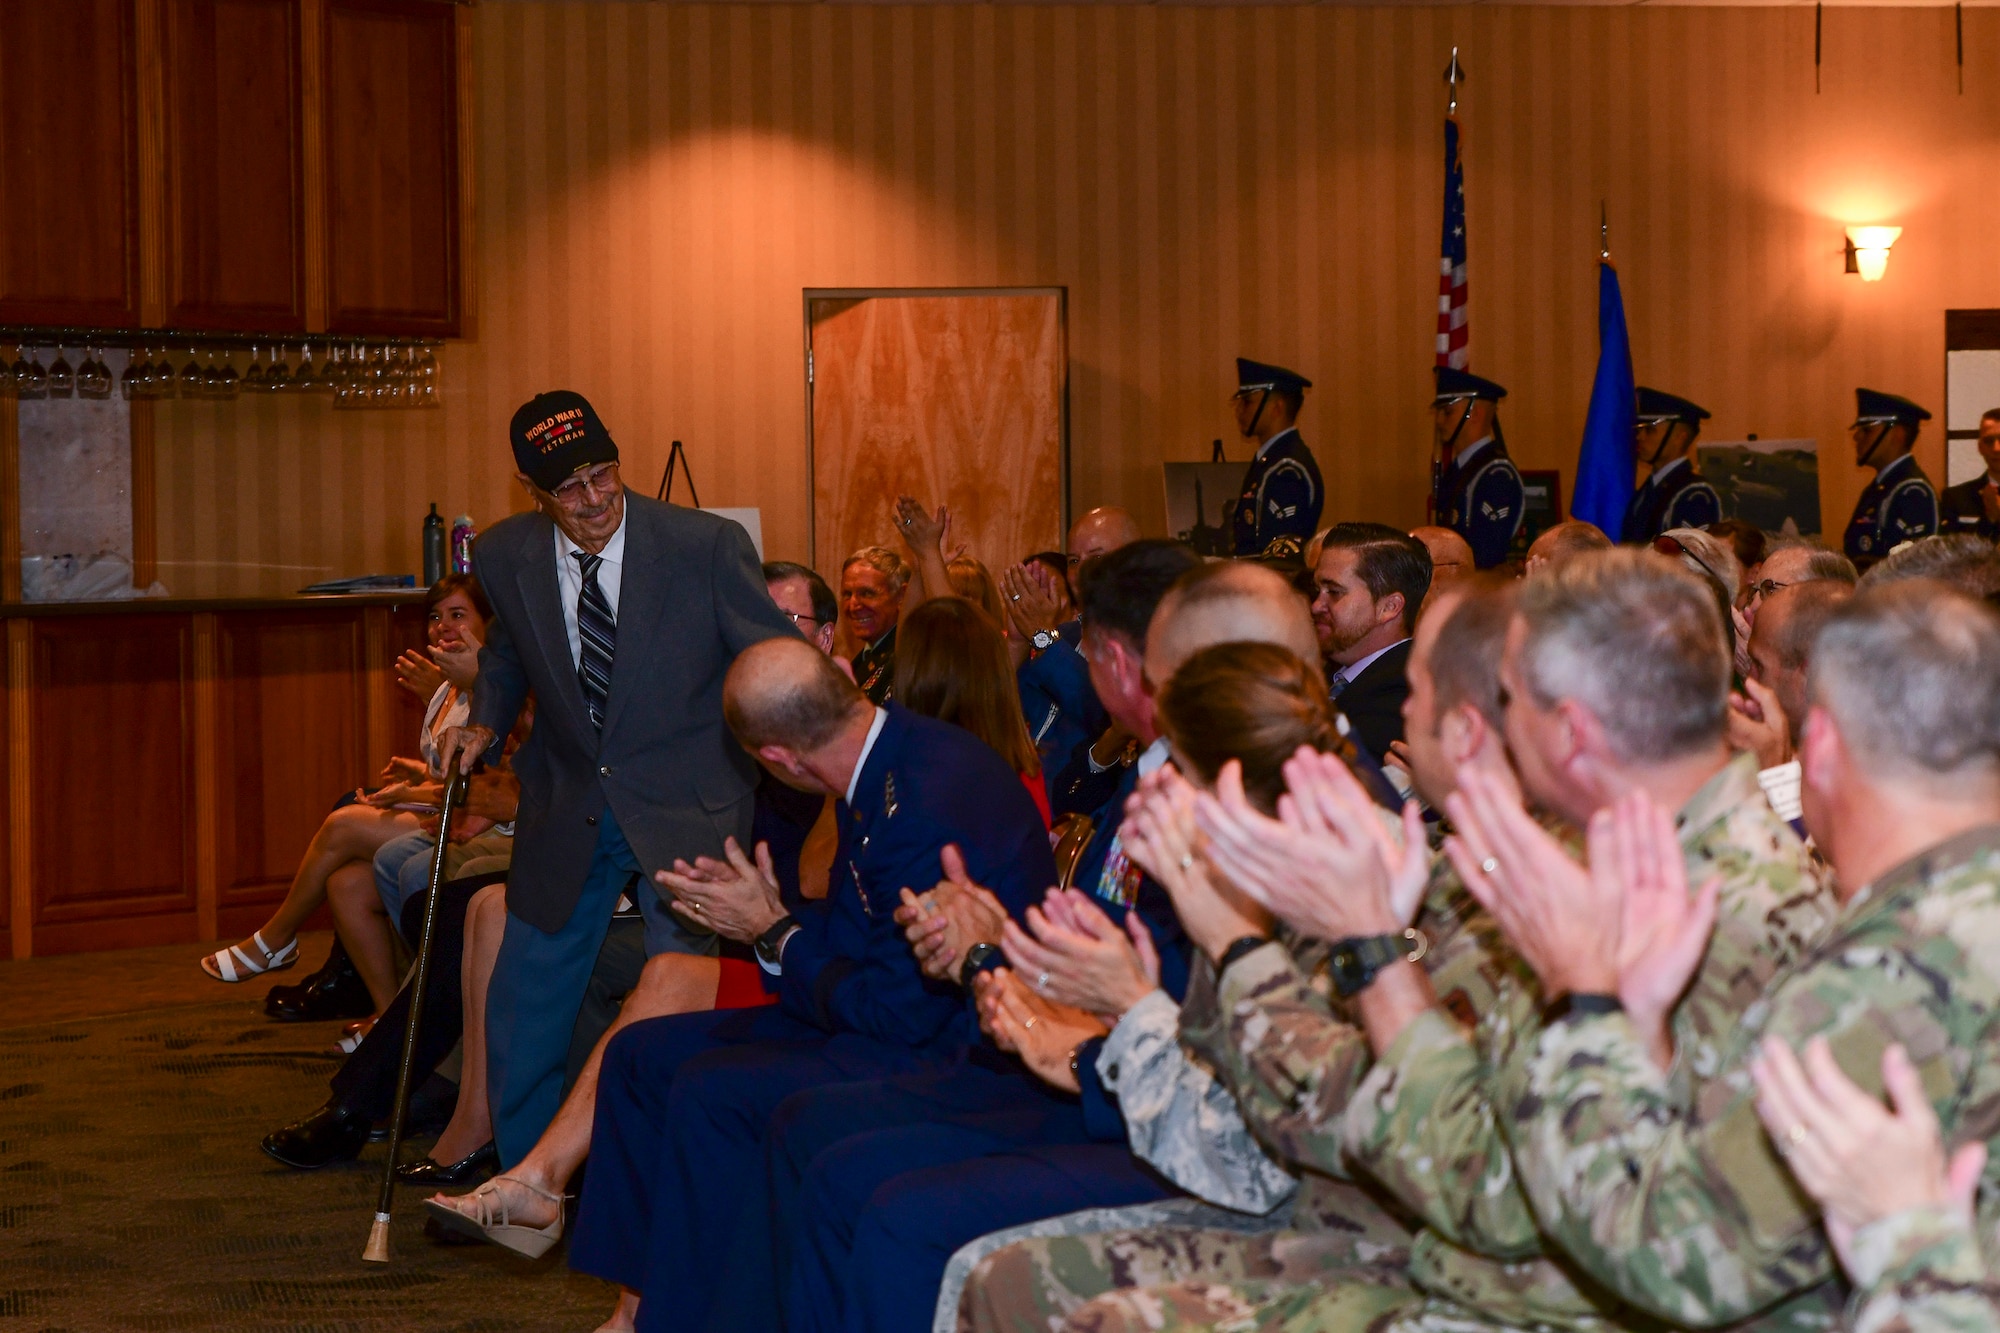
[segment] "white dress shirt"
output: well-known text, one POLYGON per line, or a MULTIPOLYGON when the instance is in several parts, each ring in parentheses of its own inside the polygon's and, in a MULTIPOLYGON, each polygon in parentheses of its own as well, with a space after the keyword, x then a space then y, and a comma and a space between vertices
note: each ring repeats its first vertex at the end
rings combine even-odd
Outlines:
MULTIPOLYGON (((583 550, 558 527, 555 531, 555 560, 559 593, 573 667, 580 666, 581 645, 578 618, 578 602, 582 588, 582 567, 573 554, 583 550)), ((615 624, 619 609, 628 508, 609 541, 598 554, 602 561, 597 570, 597 582, 610 609, 615 624)))

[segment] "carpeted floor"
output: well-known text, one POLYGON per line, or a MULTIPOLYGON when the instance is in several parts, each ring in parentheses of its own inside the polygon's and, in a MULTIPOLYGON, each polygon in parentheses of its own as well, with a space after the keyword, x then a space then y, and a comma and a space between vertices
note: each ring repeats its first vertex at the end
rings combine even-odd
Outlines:
MULTIPOLYGON (((183 989, 177 969, 191 969, 199 948, 0 963, 0 1332, 232 1329, 253 1333, 357 1333, 361 1330, 589 1330, 610 1311, 616 1289, 566 1270, 562 1247, 533 1265, 492 1247, 442 1247, 424 1238, 417 1192, 399 1190, 391 1264, 363 1264, 360 1259, 380 1179, 383 1145, 371 1145, 358 1162, 303 1174, 276 1165, 257 1151, 262 1134, 324 1101, 337 1024, 287 1025, 261 1016, 262 981, 227 990, 194 974, 183 989), (74 987, 89 987, 98 1007, 137 1010, 78 1017, 74 987), (120 977, 165 977, 121 1002, 120 977), (58 1020, 38 1021, 37 998, 58 1020)), ((309 962, 324 956, 324 942, 306 948, 309 962)))

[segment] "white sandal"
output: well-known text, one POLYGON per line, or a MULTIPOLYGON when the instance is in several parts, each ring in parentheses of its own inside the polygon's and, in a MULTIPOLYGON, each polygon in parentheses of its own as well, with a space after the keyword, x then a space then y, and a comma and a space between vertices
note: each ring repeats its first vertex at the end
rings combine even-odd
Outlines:
POLYGON ((254 976, 288 969, 296 963, 299 952, 297 939, 290 940, 281 950, 272 951, 258 932, 253 933, 252 941, 263 956, 262 960, 254 959, 237 944, 201 959, 203 971, 212 978, 227 983, 236 983, 254 976))
POLYGON ((476 1212, 467 1213, 454 1206, 427 1199, 424 1205, 440 1225, 449 1230, 496 1244, 531 1259, 539 1258, 557 1243, 563 1235, 566 1196, 548 1192, 512 1176, 500 1175, 484 1183, 468 1194, 455 1197, 474 1201, 476 1212), (506 1201, 495 1187, 504 1180, 556 1206, 555 1219, 544 1227, 536 1227, 514 1224, 506 1201))

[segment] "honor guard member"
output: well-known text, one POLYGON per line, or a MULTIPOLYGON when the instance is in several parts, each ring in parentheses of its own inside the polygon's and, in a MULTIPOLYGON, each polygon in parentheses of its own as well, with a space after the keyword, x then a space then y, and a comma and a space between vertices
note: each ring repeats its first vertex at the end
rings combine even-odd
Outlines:
POLYGON ((1896 545, 1936 534, 1939 530, 1939 503, 1932 485, 1910 453, 1921 423, 1932 414, 1906 398, 1865 388, 1856 389, 1857 418, 1850 428, 1857 465, 1872 468, 1876 475, 1859 497, 1844 536, 1844 551, 1862 570, 1887 555, 1896 545))
POLYGON ((1518 471, 1507 452, 1496 415, 1498 402, 1507 392, 1504 386, 1455 368, 1436 366, 1436 393, 1432 405, 1437 456, 1433 501, 1436 522, 1457 532, 1473 550, 1476 568, 1485 570, 1501 564, 1508 554, 1523 517, 1524 487, 1518 471))
POLYGON ((1635 459, 1649 470, 1647 478, 1636 489, 1624 516, 1622 538, 1626 543, 1649 544, 1662 533, 1677 528, 1703 529, 1723 518, 1719 493, 1695 468, 1694 447, 1703 422, 1712 414, 1684 398, 1641 386, 1636 391, 1635 459))
POLYGON ((1289 553, 1296 554, 1317 530, 1323 503, 1322 480, 1314 458, 1295 426, 1310 381, 1292 371, 1238 357, 1239 387, 1231 399, 1241 435, 1257 441, 1258 449, 1246 473, 1233 524, 1233 554, 1239 558, 1268 554, 1274 544, 1290 538, 1289 553))

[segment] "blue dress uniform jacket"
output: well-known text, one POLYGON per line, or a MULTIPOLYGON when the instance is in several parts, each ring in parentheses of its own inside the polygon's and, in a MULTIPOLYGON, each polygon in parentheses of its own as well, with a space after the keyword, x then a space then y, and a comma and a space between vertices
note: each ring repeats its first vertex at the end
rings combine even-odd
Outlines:
POLYGON ((1056 644, 1023 662, 1017 672, 1017 686, 1023 713, 1040 757, 1045 786, 1053 802, 1058 789, 1057 777, 1080 743, 1097 739, 1109 721, 1090 681, 1088 665, 1080 652, 1081 620, 1073 620, 1058 627, 1056 644))
POLYGON ((1233 524, 1233 554, 1239 557, 1262 555, 1277 538, 1294 536, 1302 546, 1317 532, 1324 499, 1321 477, 1315 459, 1296 429, 1288 429, 1264 443, 1245 475, 1244 488, 1235 509, 1233 524))
POLYGON ((1939 530, 1939 498, 1911 455, 1906 454, 1883 467, 1860 495, 1844 535, 1843 548, 1849 558, 1864 566, 1884 557, 1898 544, 1937 534, 1939 530))
POLYGON ((1622 540, 1627 543, 1649 544, 1664 532, 1678 528, 1703 528, 1723 518, 1719 492, 1683 457, 1656 471, 1637 487, 1623 519, 1622 540))
POLYGON ((892 706, 860 771, 853 801, 837 803, 840 837, 826 899, 807 915, 784 949, 776 1007, 667 1016, 631 1024, 605 1047, 592 1142, 594 1169, 587 1179, 571 1253, 572 1266, 642 1292, 641 1328, 699 1328, 723 1287, 720 1276, 747 1200, 762 1202, 763 1136, 779 1103, 804 1088, 912 1071, 953 1058, 978 1031, 956 988, 923 979, 894 913, 901 888, 929 889, 941 875, 939 852, 949 842, 961 848, 970 873, 1018 916, 1055 878, 1043 822, 1018 777, 995 752, 964 730, 892 706))
POLYGON ((1522 521, 1525 493, 1518 470, 1499 439, 1490 439, 1455 458, 1440 474, 1435 509, 1438 523, 1456 531, 1471 547, 1477 569, 1490 569, 1505 561, 1522 521))

